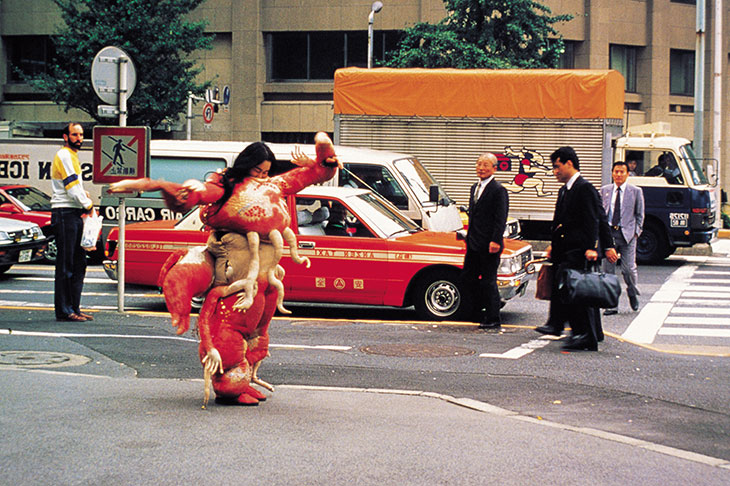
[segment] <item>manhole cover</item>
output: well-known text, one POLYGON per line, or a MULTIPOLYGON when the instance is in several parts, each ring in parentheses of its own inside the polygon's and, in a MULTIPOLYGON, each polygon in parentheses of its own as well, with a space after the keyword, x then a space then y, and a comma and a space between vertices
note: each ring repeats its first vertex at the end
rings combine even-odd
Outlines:
POLYGON ((468 348, 444 345, 412 344, 396 343, 398 344, 383 344, 361 347, 363 353, 396 357, 422 357, 429 358, 448 357, 472 355, 474 351, 468 348))
POLYGON ((79 366, 88 363, 91 359, 84 356, 72 354, 56 352, 34 351, 0 351, 0 366, 7 366, 33 368, 53 368, 60 367, 79 366))

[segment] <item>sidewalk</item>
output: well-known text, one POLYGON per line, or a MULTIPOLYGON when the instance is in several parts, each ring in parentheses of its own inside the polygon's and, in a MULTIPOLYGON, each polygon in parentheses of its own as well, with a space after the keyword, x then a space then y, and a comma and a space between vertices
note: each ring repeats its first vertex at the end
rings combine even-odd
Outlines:
POLYGON ((77 484, 162 485, 259 483, 270 485, 310 485, 537 484, 666 485, 695 484, 700 477, 703 485, 730 484, 730 465, 724 461, 596 430, 572 427, 520 415, 476 401, 418 392, 281 386, 265 402, 254 408, 211 405, 202 411, 202 380, 115 378, 57 372, 5 369, 0 372, 3 441, 0 446, 0 484, 77 484))

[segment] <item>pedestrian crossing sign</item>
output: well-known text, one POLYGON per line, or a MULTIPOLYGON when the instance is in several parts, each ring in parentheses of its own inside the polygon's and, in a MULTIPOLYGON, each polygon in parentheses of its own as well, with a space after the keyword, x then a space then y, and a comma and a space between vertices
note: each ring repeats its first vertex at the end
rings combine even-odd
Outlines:
POLYGON ((123 180, 147 177, 149 172, 149 161, 150 127, 143 127, 96 126, 93 130, 93 182, 97 184, 107 184, 123 180))

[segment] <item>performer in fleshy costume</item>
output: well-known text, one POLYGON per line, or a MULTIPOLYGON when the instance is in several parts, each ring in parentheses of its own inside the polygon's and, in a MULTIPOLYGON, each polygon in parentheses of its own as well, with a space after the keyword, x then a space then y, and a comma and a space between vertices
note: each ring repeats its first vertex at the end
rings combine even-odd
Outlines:
POLYGON ((326 181, 333 176, 338 165, 331 139, 321 131, 315 138, 316 160, 311 159, 298 150, 294 151, 292 162, 300 167, 269 178, 278 165, 275 156, 268 146, 261 142, 250 144, 237 157, 232 167, 212 175, 204 182, 191 180, 181 184, 145 179, 123 181, 112 185, 110 192, 161 190, 168 206, 177 211, 186 211, 200 204, 200 218, 211 230, 207 245, 172 254, 161 270, 159 281, 179 335, 188 330, 191 297, 207 294, 198 321, 200 340, 199 352, 206 379, 206 404, 209 396, 208 384, 211 379, 218 401, 255 405, 267 397, 250 385, 255 383, 273 391, 271 385, 259 379, 256 373, 262 359, 268 355, 268 326, 277 308, 283 313, 283 269, 279 264, 285 239, 294 262, 309 265, 309 259, 298 256, 296 236, 289 227, 290 217, 286 202, 287 195, 297 193, 306 186, 326 181))

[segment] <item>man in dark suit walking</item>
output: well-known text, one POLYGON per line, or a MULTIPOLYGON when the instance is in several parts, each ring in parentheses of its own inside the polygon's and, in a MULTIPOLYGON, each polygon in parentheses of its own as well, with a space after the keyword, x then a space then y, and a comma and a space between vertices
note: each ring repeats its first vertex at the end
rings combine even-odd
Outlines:
POLYGON ((572 335, 561 349, 569 351, 597 351, 597 342, 602 339, 600 315, 597 309, 585 306, 564 304, 559 297, 557 290, 558 277, 565 268, 583 269, 588 261, 596 261, 602 246, 609 260, 614 262, 618 259, 610 237, 610 233, 598 194, 594 186, 582 177, 579 171, 579 160, 574 150, 570 147, 561 147, 551 155, 554 173, 557 179, 565 185, 559 190, 552 226, 551 246, 547 250, 548 256, 556 267, 548 323, 535 329, 540 333, 560 336, 567 321, 571 323, 572 335))
POLYGON ((466 240, 467 246, 463 267, 462 278, 466 289, 473 292, 477 309, 485 308, 479 327, 486 330, 501 330, 500 299, 497 283, 497 271, 499 266, 501 253, 504 247, 503 236, 505 230, 508 211, 508 195, 506 189, 493 177, 498 163, 496 156, 490 152, 480 156, 476 164, 476 173, 480 180, 472 186, 470 191, 469 214, 469 226, 466 240))

